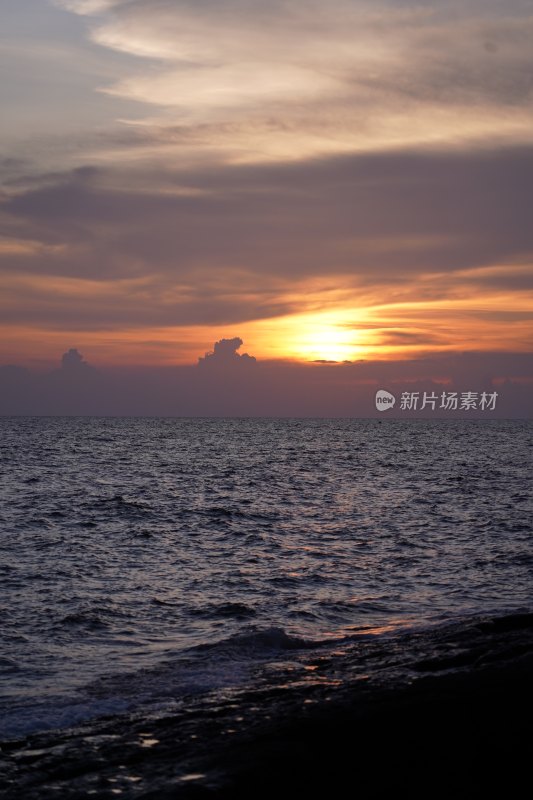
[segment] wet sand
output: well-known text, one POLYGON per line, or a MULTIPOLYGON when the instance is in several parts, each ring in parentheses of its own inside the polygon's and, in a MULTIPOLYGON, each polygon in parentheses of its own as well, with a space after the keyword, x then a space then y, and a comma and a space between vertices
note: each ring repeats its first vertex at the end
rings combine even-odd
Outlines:
POLYGON ((101 798, 273 798, 283 791, 309 798, 391 798, 399 793, 408 798, 481 797, 488 793, 510 798, 521 796, 520 782, 529 783, 533 734, 533 614, 522 614, 465 620, 430 630, 361 638, 340 651, 318 650, 300 655, 297 662, 280 662, 259 673, 253 687, 191 698, 174 711, 142 712, 100 719, 78 728, 36 735, 3 744, 0 762, 0 788, 6 800, 101 798))

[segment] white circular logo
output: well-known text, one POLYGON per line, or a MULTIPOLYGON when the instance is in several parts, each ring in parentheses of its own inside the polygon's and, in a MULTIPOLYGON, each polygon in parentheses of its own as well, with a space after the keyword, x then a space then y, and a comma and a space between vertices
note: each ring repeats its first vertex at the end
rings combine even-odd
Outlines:
POLYGON ((393 408, 396 401, 395 396, 387 391, 382 389, 381 389, 376 392, 375 401, 376 409, 379 411, 385 411, 393 408))

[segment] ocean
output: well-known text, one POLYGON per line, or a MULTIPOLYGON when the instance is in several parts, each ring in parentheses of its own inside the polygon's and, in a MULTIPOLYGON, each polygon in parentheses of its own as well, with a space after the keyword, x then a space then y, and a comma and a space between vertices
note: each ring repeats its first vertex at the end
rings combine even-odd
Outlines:
POLYGON ((478 616, 526 613, 532 606, 531 496, 532 422, 517 420, 446 420, 103 418, 5 418, 0 419, 1 518, 1 738, 7 740, 89 722, 103 716, 170 711, 191 698, 209 698, 212 704, 235 687, 254 686, 280 664, 292 669, 318 650, 332 658, 359 643, 440 628, 478 616))

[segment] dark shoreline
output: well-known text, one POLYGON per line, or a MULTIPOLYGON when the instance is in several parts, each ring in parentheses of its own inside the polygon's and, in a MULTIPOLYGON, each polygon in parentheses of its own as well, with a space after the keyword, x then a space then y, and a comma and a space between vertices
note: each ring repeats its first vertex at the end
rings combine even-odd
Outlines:
POLYGON ((401 633, 356 641, 341 653, 317 650, 301 656, 298 670, 282 662, 261 676, 253 687, 197 698, 171 714, 137 712, 127 715, 103 718, 77 728, 32 735, 23 740, 3 742, 0 758, 0 790, 6 800, 73 800, 79 798, 244 798, 271 797, 281 790, 311 797, 389 798, 399 791, 411 798, 476 797, 490 791, 504 797, 519 796, 520 783, 529 784, 533 710, 533 613, 464 620, 431 630, 401 633))

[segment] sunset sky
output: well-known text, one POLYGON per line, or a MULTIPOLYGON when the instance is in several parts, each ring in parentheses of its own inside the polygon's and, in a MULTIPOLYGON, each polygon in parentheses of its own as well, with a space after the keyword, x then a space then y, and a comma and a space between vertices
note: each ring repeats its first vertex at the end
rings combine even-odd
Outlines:
POLYGON ((416 3, 405 0, 129 0, 0 0, 2 136, 0 362, 38 367, 56 363, 62 352, 76 346, 94 365, 191 365, 221 337, 240 337, 256 359, 336 360, 409 360, 467 351, 518 355, 533 349, 532 261, 533 257, 533 7, 529 0, 436 0, 416 3))

